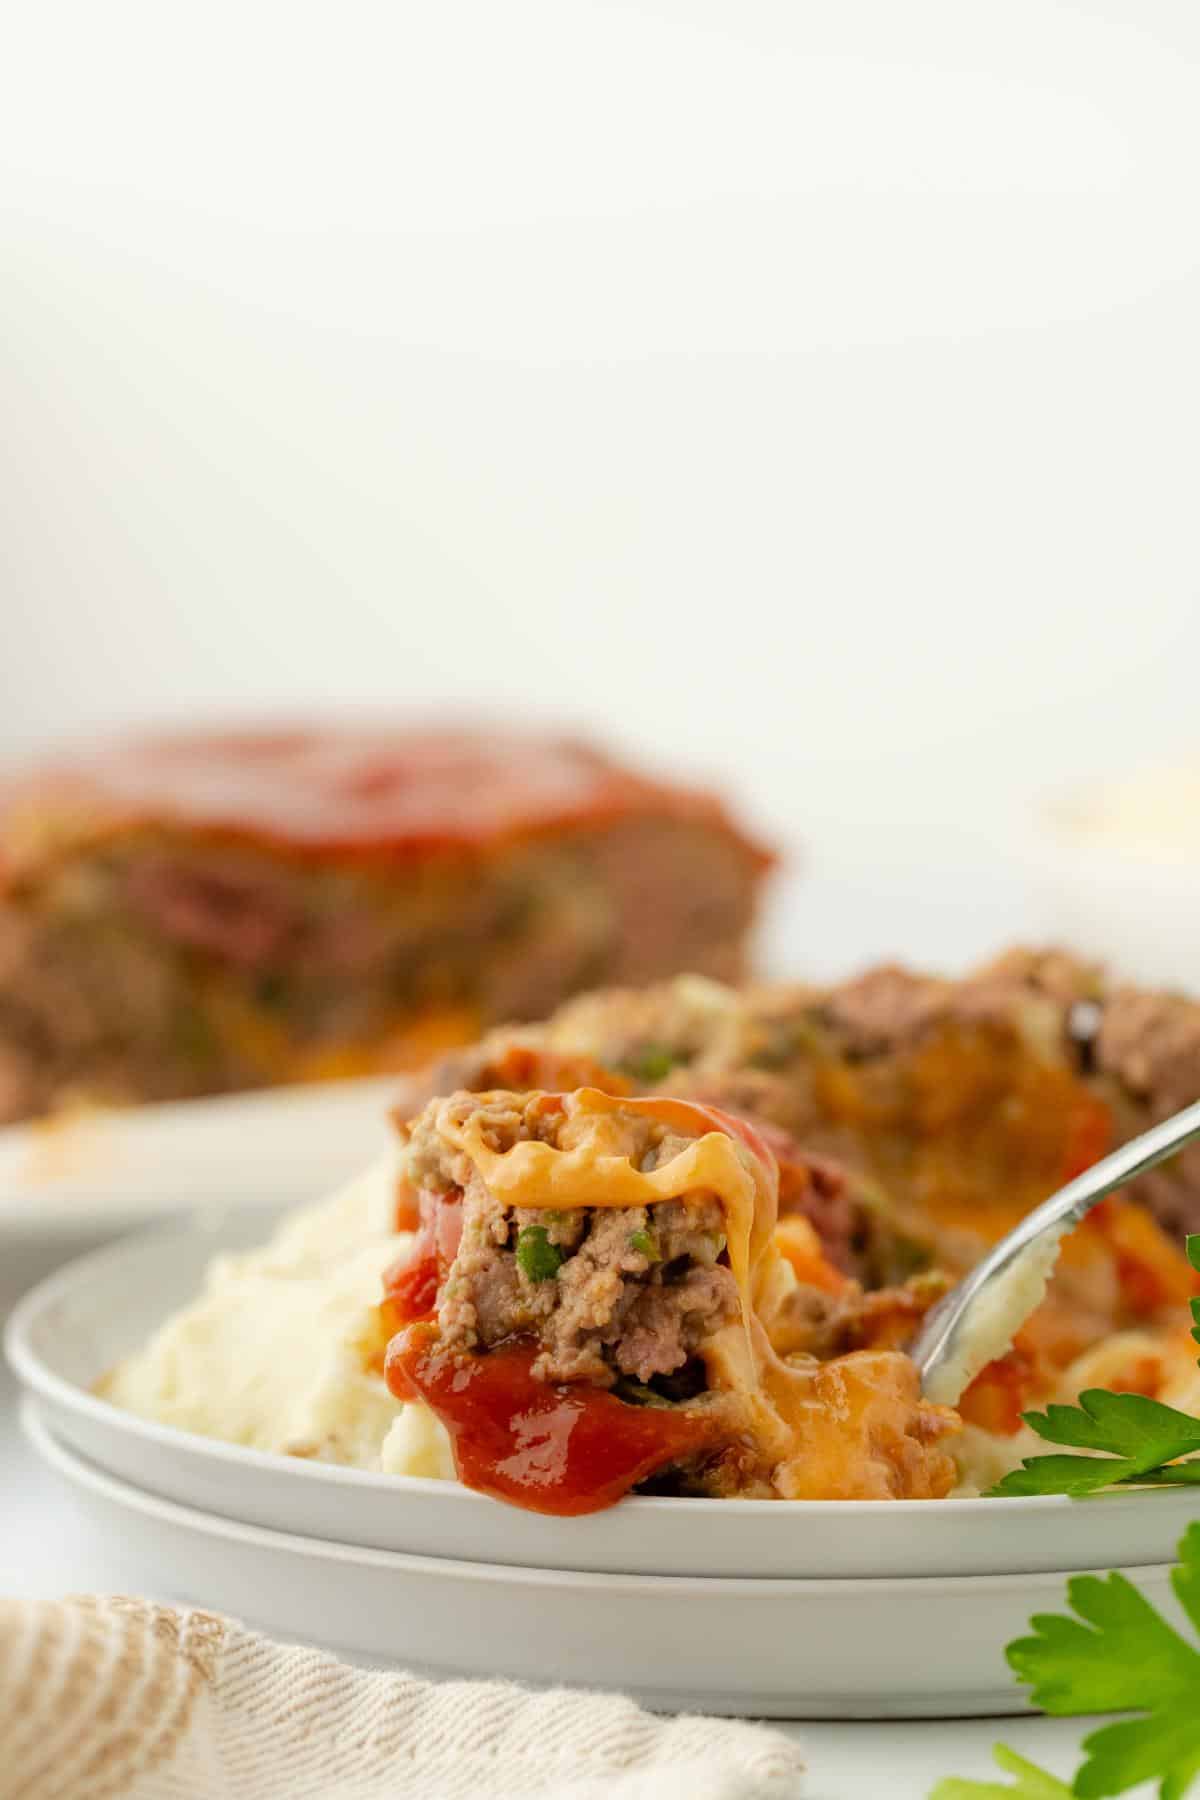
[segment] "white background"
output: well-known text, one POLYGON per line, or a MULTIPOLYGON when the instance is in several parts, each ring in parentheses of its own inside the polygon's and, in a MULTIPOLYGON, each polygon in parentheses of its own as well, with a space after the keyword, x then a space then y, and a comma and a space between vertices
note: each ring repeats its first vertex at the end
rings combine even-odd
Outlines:
POLYGON ((1197 568, 1200 269, 1200 10, 1189 0, 822 0, 403 0, 318 6, 40 3, 8 10, 0 68, 1 752, 131 718, 352 703, 546 712, 582 720, 671 761, 719 771, 776 827, 823 844, 829 831, 922 823, 976 831, 1061 780, 1191 743, 1200 640, 1197 568))

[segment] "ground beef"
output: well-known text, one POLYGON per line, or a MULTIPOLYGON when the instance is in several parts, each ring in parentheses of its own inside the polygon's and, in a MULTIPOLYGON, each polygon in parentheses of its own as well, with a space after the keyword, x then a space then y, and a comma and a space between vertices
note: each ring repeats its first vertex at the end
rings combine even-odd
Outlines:
POLYGON ((949 1002, 951 983, 886 964, 831 990, 815 1008, 817 1018, 849 1058, 864 1058, 911 1044, 944 1012, 949 1002))
MULTIPOLYGON (((445 1138, 446 1112, 431 1104, 409 1129, 408 1176, 427 1196, 461 1191, 462 1231, 458 1249, 440 1284, 437 1319, 442 1342, 454 1350, 485 1350, 515 1335, 533 1334, 540 1345, 533 1372, 541 1379, 611 1387, 625 1377, 645 1385, 683 1370, 707 1336, 738 1315, 737 1288, 725 1257, 724 1216, 716 1198, 704 1191, 644 1208, 569 1208, 561 1212, 506 1207, 487 1187, 466 1156, 445 1138), (542 1230, 560 1258, 557 1269, 540 1279, 531 1277, 516 1254, 523 1229, 542 1230)), ((571 1149, 573 1128, 536 1096, 524 1102, 512 1095, 488 1095, 479 1100, 464 1096, 450 1103, 450 1119, 480 1118, 488 1147, 502 1152, 522 1141, 538 1140, 571 1149)), ((650 1117, 628 1113, 613 1119, 606 1152, 627 1156, 639 1168, 649 1170, 677 1155, 689 1141, 650 1117)))
MULTIPOLYGON (((685 1066, 668 1075, 662 1084, 668 1091, 752 1120, 776 1156, 780 1174, 779 1205, 781 1216, 799 1212, 815 1227, 824 1254, 836 1267, 871 1287, 886 1286, 927 1265, 932 1255, 931 1241, 891 1219, 879 1186, 836 1157, 806 1149, 777 1120, 793 1111, 787 1101, 780 1105, 781 1076, 748 1069, 721 1069, 708 1055, 691 1067, 685 1066)), ((533 1029, 490 1033, 479 1045, 450 1053, 417 1077, 405 1079, 397 1119, 414 1114, 435 1095, 459 1088, 485 1092, 494 1087, 567 1090, 583 1084, 621 1095, 633 1085, 629 1077, 601 1064, 590 1054, 548 1048, 533 1029)), ((587 999, 567 1011, 588 1012, 591 1002, 587 999)))
MULTIPOLYGON (((258 853, 137 846, 137 851, 97 850, 19 899, 0 900, 0 1065, 10 1069, 0 1093, 0 1123, 46 1109, 68 1091, 121 1101, 233 1090, 305 1075, 347 1053, 351 1071, 385 1068, 404 1056, 405 1024, 440 1016, 464 1029, 502 1017, 537 1017, 581 984, 624 972, 654 974, 674 960, 736 974, 749 903, 735 904, 724 848, 716 845, 710 882, 727 897, 717 909, 682 911, 664 891, 654 912, 676 920, 675 946, 669 952, 658 927, 650 934, 620 885, 623 855, 635 889, 644 886, 646 846, 625 827, 609 827, 601 870, 594 840, 569 848, 517 848, 486 871, 453 866, 396 879, 294 866, 258 853)), ((705 854, 692 829, 665 826, 660 848, 669 859, 681 831, 697 870, 705 854)))
POLYGON ((555 1304, 540 1334, 544 1348, 534 1369, 546 1380, 585 1380, 606 1386, 621 1373, 645 1383, 680 1370, 708 1334, 737 1315, 737 1290, 730 1270, 712 1260, 722 1221, 719 1209, 711 1200, 654 1206, 652 1221, 645 1208, 593 1213, 588 1218, 581 1246, 563 1265, 556 1280, 555 1304), (640 1232, 657 1236, 655 1261, 630 1246, 640 1232))
POLYGON ((950 1286, 949 1277, 933 1271, 899 1286, 888 1286, 869 1291, 852 1281, 835 1294, 801 1283, 785 1295, 772 1325, 772 1341, 782 1355, 804 1354, 826 1360, 865 1348, 908 1347, 925 1315, 950 1286))
MULTIPOLYGON (((1052 1004, 1055 1037, 1062 1052, 1112 1109, 1118 1140, 1125 1141, 1200 1098, 1200 1002, 1173 992, 1140 989, 1111 981, 1100 966, 1060 951, 1015 951, 985 970, 980 980, 1018 1004, 1031 993, 1052 1004)), ((1200 1147, 1193 1146, 1131 1185, 1130 1194, 1147 1205, 1168 1232, 1180 1234, 1200 1230, 1200 1147)))

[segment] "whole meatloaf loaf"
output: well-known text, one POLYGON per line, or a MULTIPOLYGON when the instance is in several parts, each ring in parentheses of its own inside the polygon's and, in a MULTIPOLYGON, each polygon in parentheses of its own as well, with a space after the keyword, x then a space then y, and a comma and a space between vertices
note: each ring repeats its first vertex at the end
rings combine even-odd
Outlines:
POLYGON ((542 1016, 577 989, 603 982, 642 983, 683 968, 736 978, 768 854, 742 833, 712 795, 645 778, 581 742, 508 732, 323 725, 283 729, 184 733, 105 745, 49 763, 0 789, 0 1121, 36 1115, 66 1100, 132 1101, 197 1095, 279 1082, 402 1068, 499 1020, 542 1016))

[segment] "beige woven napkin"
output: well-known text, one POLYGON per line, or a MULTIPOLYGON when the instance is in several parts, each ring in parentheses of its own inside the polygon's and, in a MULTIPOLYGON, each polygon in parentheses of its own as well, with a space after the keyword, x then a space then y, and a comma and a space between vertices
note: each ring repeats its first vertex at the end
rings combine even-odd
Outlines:
POLYGON ((795 1742, 762 1726, 689 1717, 660 1720, 622 1697, 556 1691, 535 1693, 501 1682, 433 1683, 398 1674, 360 1670, 318 1651, 276 1644, 226 1618, 111 1596, 55 1602, 0 1601, 0 1792, 6 1800, 221 1800, 494 1800, 767 1800, 787 1800, 801 1792, 802 1758, 795 1742))

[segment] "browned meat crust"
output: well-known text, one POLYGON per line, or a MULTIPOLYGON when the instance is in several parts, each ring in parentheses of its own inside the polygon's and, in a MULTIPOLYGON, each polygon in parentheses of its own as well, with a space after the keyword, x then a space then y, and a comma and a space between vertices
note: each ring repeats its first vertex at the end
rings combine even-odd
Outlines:
MULTIPOLYGON (((899 1278, 921 1260, 910 1234, 899 1243, 900 1262, 879 1266, 879 1217, 870 1178, 880 1180, 893 1199, 919 1213, 938 1184, 963 1215, 980 1206, 1031 1206, 1086 1161, 1200 1096, 1200 1001, 1123 986, 1094 965, 1060 951, 1016 950, 961 980, 948 980, 887 965, 827 989, 781 985, 732 991, 686 978, 640 991, 607 990, 573 1000, 535 1031, 492 1033, 483 1043, 434 1065, 406 1097, 409 1103, 442 1086, 471 1086, 476 1075, 522 1058, 535 1071, 538 1058, 591 1059, 636 1091, 668 1091, 699 1098, 780 1128, 803 1148, 808 1193, 800 1208, 811 1217, 832 1260, 874 1286, 899 1278), (822 1182, 811 1159, 832 1157, 830 1177, 822 1182), (860 1260, 873 1231, 874 1270, 860 1260)), ((1132 1190, 1170 1231, 1200 1230, 1200 1147, 1138 1182, 1132 1190)))
MULTIPOLYGON (((645 1384, 683 1371, 706 1336, 738 1315, 737 1289, 729 1267, 719 1260, 725 1245, 722 1210, 715 1196, 699 1193, 657 1205, 610 1210, 582 1207, 559 1213, 506 1207, 441 1132, 440 1108, 430 1106, 409 1127, 409 1178, 428 1194, 461 1189, 462 1239, 438 1294, 440 1340, 451 1350, 484 1350, 519 1334, 534 1334, 541 1347, 533 1370, 537 1379, 611 1387, 623 1377, 645 1384), (541 1262, 521 1253, 529 1232, 542 1235, 541 1262)), ((466 1095, 452 1108, 456 1116, 481 1115, 489 1144, 500 1151, 529 1139, 566 1147, 561 1116, 543 1109, 538 1095, 523 1103, 513 1095, 493 1094, 478 1100, 466 1095)), ((647 1170, 677 1154, 688 1142, 654 1119, 622 1114, 610 1151, 647 1170)))

